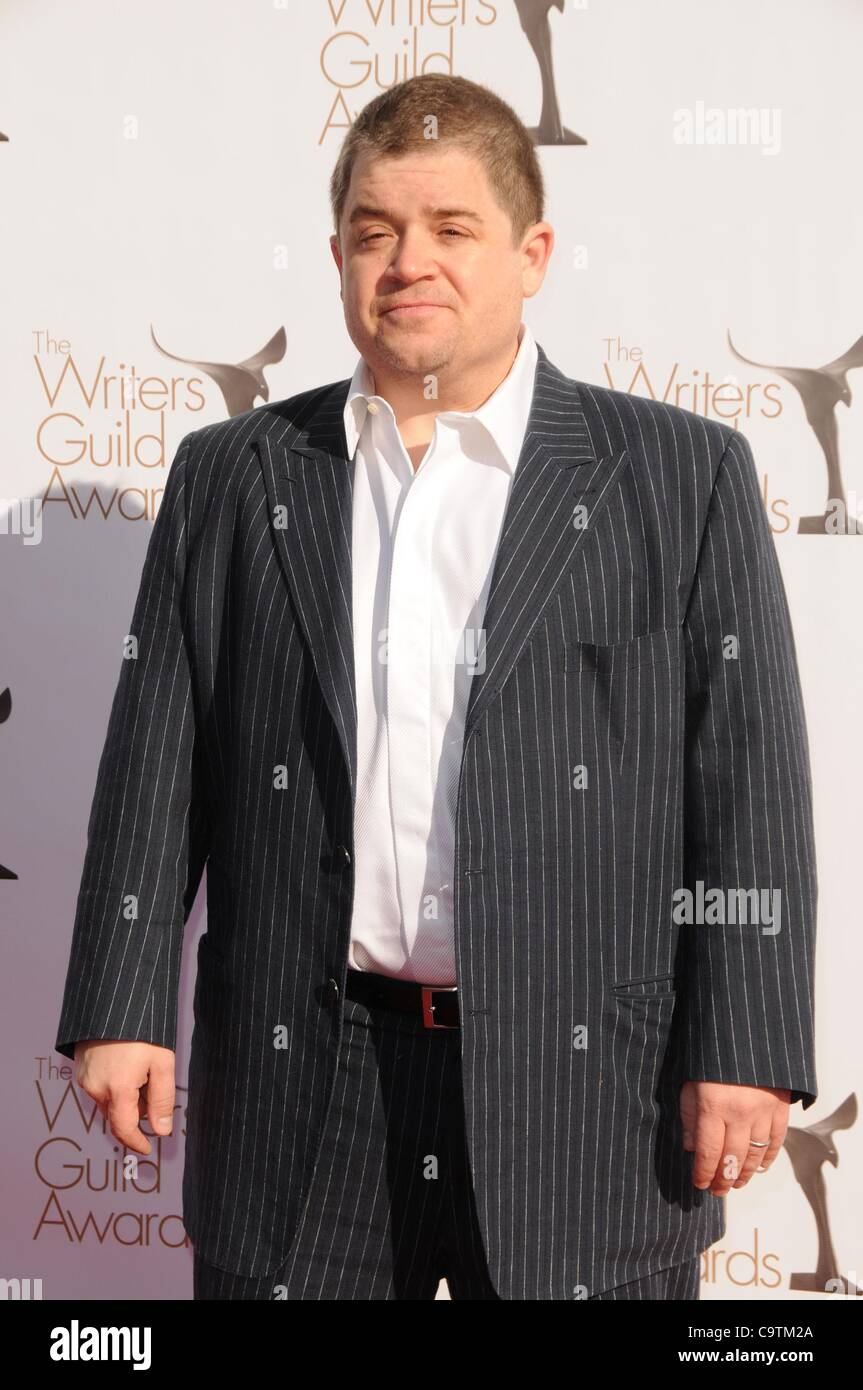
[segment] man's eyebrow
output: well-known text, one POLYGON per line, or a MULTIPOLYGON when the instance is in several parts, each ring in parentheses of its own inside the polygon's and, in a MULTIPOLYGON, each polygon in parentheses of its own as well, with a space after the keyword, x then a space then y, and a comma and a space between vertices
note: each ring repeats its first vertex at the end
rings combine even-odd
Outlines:
MULTIPOLYGON (((479 225, 483 225, 483 219, 475 212, 470 209, 462 208, 450 208, 439 206, 426 205, 420 211, 426 218, 458 218, 470 220, 479 225)), ((353 209, 348 219, 348 223, 352 224, 364 218, 376 218, 384 220, 394 220, 392 213, 385 209, 366 204, 358 204, 353 209)))

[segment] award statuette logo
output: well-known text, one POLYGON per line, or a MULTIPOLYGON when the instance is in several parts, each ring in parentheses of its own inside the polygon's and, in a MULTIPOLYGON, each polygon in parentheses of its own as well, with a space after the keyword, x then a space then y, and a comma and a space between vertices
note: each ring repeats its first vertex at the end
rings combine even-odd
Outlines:
POLYGON ((269 389, 264 376, 264 367, 282 361, 286 350, 286 336, 284 328, 280 328, 264 347, 250 358, 235 364, 196 361, 177 356, 164 349, 157 339, 151 325, 151 337, 154 344, 161 353, 173 361, 193 367, 207 375, 216 382, 224 398, 229 417, 233 417, 253 408, 256 398, 260 396, 264 402, 269 402, 269 389))
POLYGON ((563 13, 564 0, 515 0, 521 27, 527 37, 539 65, 542 88, 542 104, 539 126, 528 127, 531 138, 536 145, 585 145, 587 140, 563 125, 557 98, 553 69, 552 42, 548 13, 553 4, 563 13))
POLYGON ((863 335, 839 358, 817 368, 781 366, 757 362, 745 356, 737 350, 728 331, 727 340, 732 353, 741 362, 776 373, 793 385, 800 395, 808 421, 823 451, 827 470, 828 488, 827 506, 824 513, 800 517, 797 533, 810 534, 863 534, 863 518, 848 517, 848 506, 841 473, 838 431, 835 409, 839 401, 849 408, 852 399, 847 377, 848 371, 863 366, 863 335))
POLYGON ((814 1292, 836 1292, 855 1295, 863 1293, 849 1278, 841 1274, 829 1227, 826 1188, 822 1169, 825 1161, 838 1168, 839 1158, 833 1139, 834 1130, 850 1129, 857 1119, 857 1095, 851 1094, 831 1115, 805 1128, 793 1126, 788 1128, 784 1142, 796 1178, 813 1211, 818 1235, 818 1253, 814 1272, 796 1272, 790 1275, 789 1288, 814 1292))

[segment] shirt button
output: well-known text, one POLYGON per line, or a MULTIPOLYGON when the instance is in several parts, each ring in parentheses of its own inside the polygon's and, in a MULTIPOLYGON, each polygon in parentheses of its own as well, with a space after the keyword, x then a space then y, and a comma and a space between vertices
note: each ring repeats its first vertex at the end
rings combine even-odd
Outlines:
POLYGON ((375 414, 379 413, 379 407, 376 402, 370 401, 368 404, 368 409, 370 413, 375 414))

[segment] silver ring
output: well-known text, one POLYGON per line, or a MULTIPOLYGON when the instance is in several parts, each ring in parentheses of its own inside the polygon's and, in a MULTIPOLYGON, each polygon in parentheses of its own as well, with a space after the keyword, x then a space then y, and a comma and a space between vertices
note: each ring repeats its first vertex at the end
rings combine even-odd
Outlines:
POLYGON ((749 1147, 765 1148, 769 1146, 769 1141, 760 1142, 756 1141, 750 1141, 749 1147))

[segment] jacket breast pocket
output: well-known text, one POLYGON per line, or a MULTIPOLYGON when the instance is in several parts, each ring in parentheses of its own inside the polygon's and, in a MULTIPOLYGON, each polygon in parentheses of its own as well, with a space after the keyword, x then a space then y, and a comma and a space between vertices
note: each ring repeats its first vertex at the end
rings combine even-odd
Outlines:
POLYGON ((658 629, 620 641, 609 643, 601 643, 583 640, 570 640, 564 646, 564 670, 572 672, 594 672, 608 675, 628 671, 632 668, 646 663, 663 662, 669 664, 677 658, 680 631, 678 627, 658 629))
POLYGON ((627 784, 640 804, 647 796, 658 801, 666 795, 682 727, 683 653, 680 627, 659 629, 615 643, 599 643, 572 639, 564 647, 564 679, 567 698, 578 713, 586 761, 597 757, 619 777, 629 768, 627 784))

